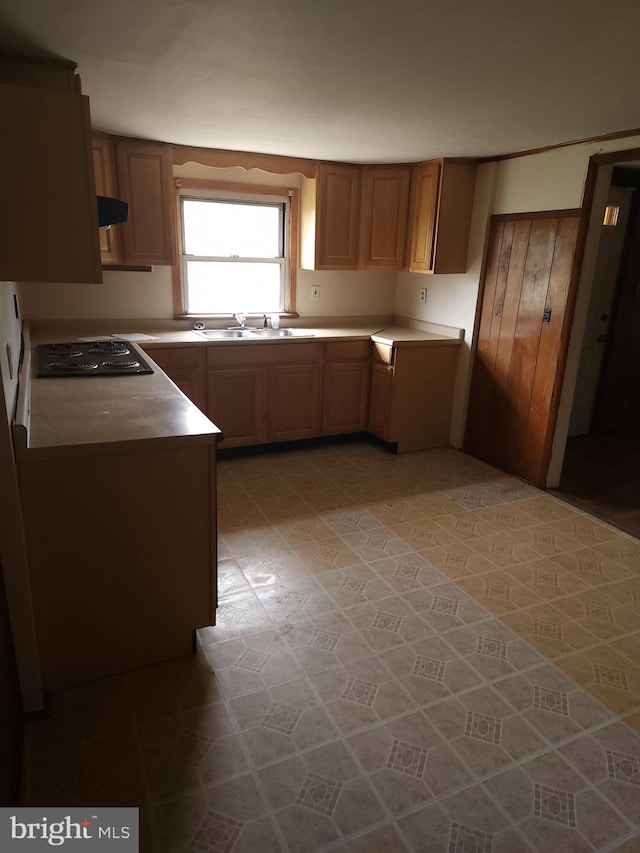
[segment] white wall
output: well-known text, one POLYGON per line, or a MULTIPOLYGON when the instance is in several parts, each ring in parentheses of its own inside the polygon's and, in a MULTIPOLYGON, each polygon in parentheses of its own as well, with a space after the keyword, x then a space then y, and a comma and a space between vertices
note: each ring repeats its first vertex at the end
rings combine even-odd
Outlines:
POLYGON ((494 209, 495 214, 580 208, 582 204, 586 177, 590 156, 640 147, 640 135, 605 141, 573 145, 527 156, 511 158, 500 162, 494 209))

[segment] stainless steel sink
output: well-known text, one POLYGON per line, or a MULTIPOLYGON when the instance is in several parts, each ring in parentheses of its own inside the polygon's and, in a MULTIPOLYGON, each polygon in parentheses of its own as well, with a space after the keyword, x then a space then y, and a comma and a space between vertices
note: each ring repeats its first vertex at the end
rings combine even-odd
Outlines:
POLYGON ((216 329, 197 330, 196 333, 207 339, 222 339, 245 338, 251 337, 253 333, 252 330, 246 329, 244 330, 216 329))
POLYGON ((277 329, 268 328, 264 329, 250 329, 214 329, 196 330, 195 333, 209 340, 217 340, 236 339, 240 338, 247 339, 258 337, 265 338, 310 337, 314 337, 314 333, 304 329, 281 328, 277 329))
POLYGON ((266 328, 264 329, 258 329, 251 333, 254 335, 261 337, 313 337, 315 333, 303 329, 281 328, 276 329, 270 328, 266 328))

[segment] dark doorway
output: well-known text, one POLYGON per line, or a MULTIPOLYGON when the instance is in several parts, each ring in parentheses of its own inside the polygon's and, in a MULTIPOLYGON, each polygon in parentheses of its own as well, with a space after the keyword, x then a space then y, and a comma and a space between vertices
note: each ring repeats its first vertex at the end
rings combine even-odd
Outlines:
MULTIPOLYGON (((610 282, 595 280, 592 301, 594 324, 587 326, 586 336, 593 335, 592 349, 601 348, 601 354, 593 407, 587 419, 577 416, 575 434, 568 439, 559 489, 559 496, 640 539, 640 169, 614 168, 612 178, 612 189, 623 186, 631 198, 620 261, 615 274, 615 280, 610 282), (609 285, 611 290, 610 310, 597 301, 609 285)), ((583 357, 588 351, 588 339, 583 350, 583 357)), ((603 228, 602 247, 607 238, 603 228)))

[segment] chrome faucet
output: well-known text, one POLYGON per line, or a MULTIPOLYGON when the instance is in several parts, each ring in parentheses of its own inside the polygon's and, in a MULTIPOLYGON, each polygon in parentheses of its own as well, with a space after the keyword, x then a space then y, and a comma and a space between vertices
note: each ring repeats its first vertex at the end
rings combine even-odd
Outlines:
POLYGON ((233 314, 238 323, 240 327, 241 328, 245 328, 246 313, 242 312, 238 312, 233 314))

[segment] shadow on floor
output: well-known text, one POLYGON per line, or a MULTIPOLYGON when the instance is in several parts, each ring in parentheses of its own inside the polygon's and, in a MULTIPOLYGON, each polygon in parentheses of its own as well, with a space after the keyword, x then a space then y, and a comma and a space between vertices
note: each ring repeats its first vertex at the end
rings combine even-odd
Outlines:
POLYGON ((640 432, 581 436, 570 438, 567 445, 560 485, 554 492, 557 496, 571 504, 580 508, 633 536, 640 538, 640 432))

